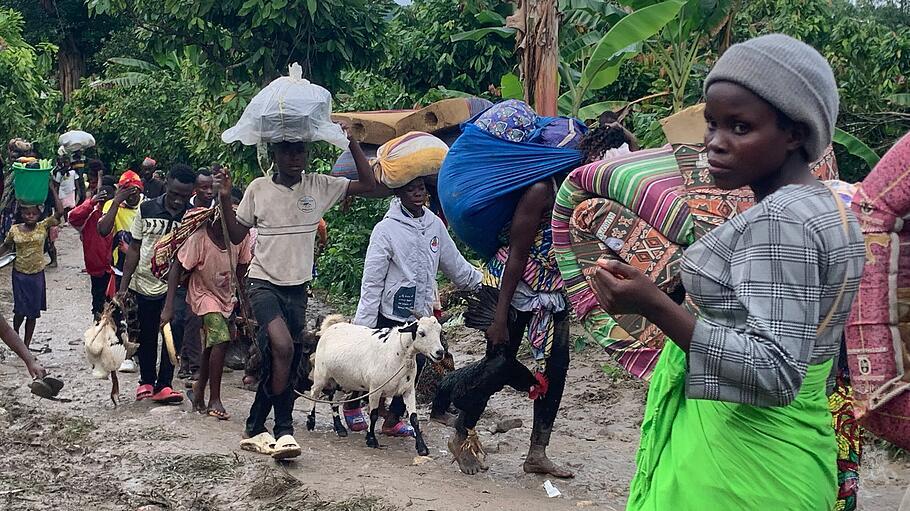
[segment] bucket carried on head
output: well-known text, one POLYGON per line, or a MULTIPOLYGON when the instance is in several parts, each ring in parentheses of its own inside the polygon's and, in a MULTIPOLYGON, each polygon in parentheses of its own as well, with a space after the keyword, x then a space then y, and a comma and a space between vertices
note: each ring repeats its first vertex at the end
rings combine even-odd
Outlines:
POLYGON ((31 168, 19 163, 13 163, 15 198, 24 204, 31 205, 40 205, 44 203, 47 198, 52 167, 49 160, 40 160, 38 168, 31 168))

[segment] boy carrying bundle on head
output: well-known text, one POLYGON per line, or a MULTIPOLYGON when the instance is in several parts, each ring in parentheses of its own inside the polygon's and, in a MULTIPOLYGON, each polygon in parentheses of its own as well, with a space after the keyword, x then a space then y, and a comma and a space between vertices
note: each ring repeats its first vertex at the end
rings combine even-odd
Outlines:
MULTIPOLYGON (((237 124, 222 134, 224 143, 239 141, 247 145, 268 142, 277 171, 270 176, 257 178, 249 185, 235 215, 233 208, 225 208, 224 215, 232 243, 240 243, 253 227, 258 230, 248 277, 247 290, 253 314, 260 330, 257 340, 261 355, 261 372, 255 398, 250 411, 241 448, 283 459, 299 457, 301 450, 293 435, 293 378, 300 364, 315 347, 304 345, 309 282, 312 278, 315 242, 319 221, 326 212, 346 196, 369 193, 374 189, 375 179, 360 145, 331 120, 331 94, 325 89, 302 78, 302 67, 293 63, 289 74, 273 81, 251 100, 237 124), (310 161, 310 142, 325 141, 351 150, 358 170, 358 181, 307 172, 310 161), (274 437, 266 429, 265 422, 274 407, 274 437)), ((215 184, 223 204, 231 202, 231 177, 223 168, 215 171, 215 184)))
MULTIPOLYGON (((263 356, 261 375, 241 446, 245 449, 270 455, 277 459, 293 458, 300 455, 300 448, 293 436, 292 410, 294 401, 291 377, 305 352, 303 342, 306 324, 307 291, 312 275, 316 233, 322 215, 345 197, 372 191, 375 181, 368 163, 358 142, 350 140, 350 148, 358 164, 358 181, 306 172, 309 162, 309 148, 306 142, 282 142, 270 144, 278 171, 271 176, 258 178, 250 184, 236 213, 230 208, 224 212, 233 243, 242 242, 253 226, 257 229, 257 241, 249 272, 247 288, 253 312, 260 329, 265 329, 268 336, 258 336, 265 341, 260 347, 263 356), (266 431, 265 422, 273 407, 275 411, 275 436, 266 431)), ((231 178, 223 169, 215 175, 221 201, 231 203, 231 178)))

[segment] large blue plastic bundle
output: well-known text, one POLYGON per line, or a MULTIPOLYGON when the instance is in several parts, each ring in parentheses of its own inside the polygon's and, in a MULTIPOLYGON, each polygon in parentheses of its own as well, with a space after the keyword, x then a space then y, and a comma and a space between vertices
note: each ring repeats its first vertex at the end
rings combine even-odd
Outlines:
MULTIPOLYGON (((492 256, 501 245, 499 238, 503 229, 511 219, 522 191, 529 186, 557 174, 569 171, 582 164, 582 153, 574 149, 553 147, 527 142, 511 142, 492 135, 469 121, 462 126, 463 132, 453 145, 444 161, 438 177, 439 198, 448 222, 457 236, 484 257, 492 256)), ((540 118, 538 126, 548 122, 552 118, 540 118)))

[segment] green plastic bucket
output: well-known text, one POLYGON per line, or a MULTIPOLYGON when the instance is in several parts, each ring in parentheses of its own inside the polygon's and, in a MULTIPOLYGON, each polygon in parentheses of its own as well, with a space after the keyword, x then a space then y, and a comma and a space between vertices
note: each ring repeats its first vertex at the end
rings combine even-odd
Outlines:
MULTIPOLYGON (((43 165, 39 168, 28 168, 21 164, 13 163, 15 196, 21 203, 31 205, 39 205, 43 204, 47 198, 52 167, 43 165)), ((46 160, 43 160, 39 163, 44 164, 46 160)))

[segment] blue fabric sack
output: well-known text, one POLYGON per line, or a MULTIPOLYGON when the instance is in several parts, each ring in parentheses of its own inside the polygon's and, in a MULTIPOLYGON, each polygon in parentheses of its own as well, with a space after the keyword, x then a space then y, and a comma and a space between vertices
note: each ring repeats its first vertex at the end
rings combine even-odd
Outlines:
MULTIPOLYGON (((484 257, 491 257, 501 245, 500 234, 511 219, 522 191, 535 183, 574 169, 582 163, 582 153, 576 149, 554 147, 528 142, 513 142, 496 137, 468 121, 462 125, 463 133, 452 146, 442 165, 438 178, 438 194, 446 219, 457 236, 484 257)), ((547 125, 553 118, 540 117, 537 128, 547 125)))

